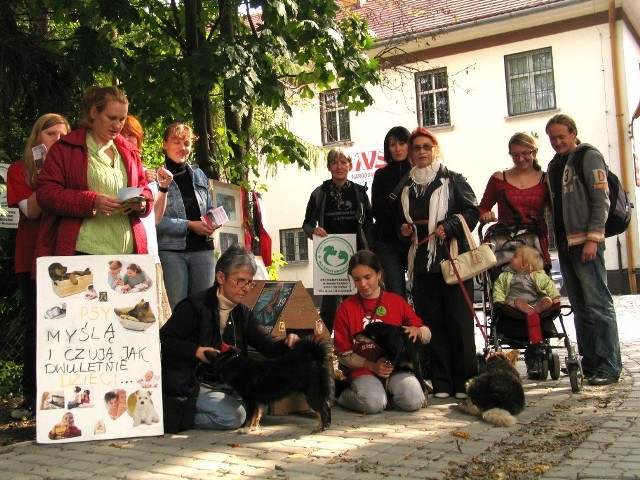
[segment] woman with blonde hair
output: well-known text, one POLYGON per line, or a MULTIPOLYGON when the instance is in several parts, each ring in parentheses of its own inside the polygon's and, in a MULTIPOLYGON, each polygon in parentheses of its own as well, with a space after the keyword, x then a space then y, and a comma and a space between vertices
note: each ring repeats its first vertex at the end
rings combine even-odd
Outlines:
MULTIPOLYGON (((343 148, 335 147, 330 150, 327 155, 327 167, 332 177, 325 181, 313 191, 309 199, 302 228, 309 239, 313 239, 314 236, 325 237, 330 234, 356 234, 356 250, 370 249, 371 231, 373 220, 370 202, 366 192, 366 188, 349 180, 348 175, 352 167, 352 158, 343 148)), ((334 317, 339 304, 342 299, 342 295, 323 295, 320 315, 329 332, 333 330, 334 317)))
POLYGON ((167 192, 167 205, 161 220, 156 226, 159 254, 163 270, 172 273, 164 279, 170 306, 173 311, 177 303, 188 296, 213 286, 215 266, 213 235, 215 229, 203 222, 201 218, 213 205, 209 189, 209 180, 201 169, 188 161, 193 143, 197 138, 190 126, 183 123, 174 123, 165 130, 163 147, 165 154, 165 167, 173 176, 173 181, 165 188, 160 186, 158 190, 167 192))
POLYGON ((153 208, 153 199, 145 178, 138 150, 120 135, 128 110, 128 101, 125 95, 114 86, 108 87, 93 86, 84 91, 82 127, 72 132, 52 147, 38 180, 37 196, 39 204, 43 206, 43 218, 36 252, 38 256, 56 256, 82 254, 147 254, 146 234, 139 217, 148 215, 153 208), (117 195, 126 187, 141 188, 140 196, 144 199, 131 205, 131 209, 120 212, 123 202, 117 195))
POLYGON ((24 403, 12 411, 12 418, 30 418, 34 413, 36 390, 35 358, 36 354, 36 284, 32 272, 40 221, 41 210, 36 199, 35 189, 39 172, 46 158, 47 153, 54 143, 70 131, 70 126, 65 117, 55 113, 48 113, 38 118, 33 126, 21 160, 11 164, 7 173, 7 202, 9 207, 17 207, 19 211, 19 222, 16 236, 15 271, 24 306, 25 334, 23 358, 23 385, 24 403))
POLYGON ((547 266, 551 264, 548 248, 549 244, 548 227, 545 219, 544 210, 549 204, 549 197, 545 181, 545 175, 536 157, 538 150, 534 137, 524 132, 518 132, 511 137, 508 143, 508 152, 514 164, 508 169, 495 172, 490 178, 479 206, 480 220, 486 223, 496 221, 501 224, 512 225, 534 224, 538 226, 540 244, 547 266), (491 209, 497 204, 498 210, 498 217, 491 209))

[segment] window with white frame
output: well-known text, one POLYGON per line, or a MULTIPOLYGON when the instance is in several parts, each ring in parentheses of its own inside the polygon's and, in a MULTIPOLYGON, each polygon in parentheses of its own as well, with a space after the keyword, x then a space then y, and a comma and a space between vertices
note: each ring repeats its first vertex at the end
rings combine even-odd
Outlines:
POLYGON ((431 127, 451 124, 448 82, 448 77, 446 68, 422 72, 416 74, 416 85, 418 105, 418 121, 421 126, 427 127, 431 127))
POLYGON ((505 70, 507 93, 509 115, 513 116, 533 112, 556 109, 552 54, 551 47, 537 50, 505 56, 505 70))
POLYGON ((333 144, 345 141, 350 141, 350 126, 349 111, 347 107, 338 100, 338 90, 330 90, 332 91, 323 92, 320 97, 321 124, 323 145, 333 144))
POLYGON ((302 228, 295 228, 280 230, 280 248, 286 262, 290 264, 308 263, 308 243, 307 238, 302 228))

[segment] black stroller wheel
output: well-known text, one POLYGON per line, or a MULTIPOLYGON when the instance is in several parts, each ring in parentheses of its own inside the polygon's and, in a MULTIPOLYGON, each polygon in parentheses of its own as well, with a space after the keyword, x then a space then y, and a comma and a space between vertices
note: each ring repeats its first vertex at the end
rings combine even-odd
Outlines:
POLYGON ((540 379, 542 380, 546 380, 548 376, 549 372, 549 359, 547 353, 544 351, 541 352, 540 361, 540 379))
POLYGON ((569 373, 571 388, 573 393, 579 393, 582 387, 583 378, 578 368, 574 367, 569 369, 569 373))
POLYGON ((553 353, 551 356, 550 372, 552 380, 558 380, 560 377, 561 370, 560 361, 559 355, 557 353, 553 353))

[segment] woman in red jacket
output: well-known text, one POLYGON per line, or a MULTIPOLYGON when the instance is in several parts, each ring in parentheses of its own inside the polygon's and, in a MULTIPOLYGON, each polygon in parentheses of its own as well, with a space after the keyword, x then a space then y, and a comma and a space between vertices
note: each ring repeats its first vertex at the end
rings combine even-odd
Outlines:
POLYGON ((119 134, 127 117, 128 103, 126 96, 115 87, 91 86, 84 94, 82 128, 75 130, 55 144, 47 156, 47 160, 38 179, 37 201, 44 208, 36 252, 37 256, 56 256, 80 254, 114 254, 147 253, 146 235, 139 217, 147 215, 153 208, 153 198, 145 179, 144 170, 137 149, 119 134), (120 212, 122 201, 118 199, 118 192, 125 187, 140 187, 144 200, 131 204, 132 210, 120 212))
POLYGON ((58 114, 50 113, 39 117, 33 126, 21 160, 11 164, 7 172, 8 206, 19 208, 19 221, 16 235, 15 270, 24 307, 24 333, 23 358, 24 362, 22 383, 25 402, 11 412, 12 417, 17 419, 30 418, 34 415, 36 392, 36 284, 32 274, 32 270, 40 221, 41 210, 36 200, 35 191, 38 173, 46 157, 48 151, 56 141, 70 131, 70 126, 66 118, 58 114), (37 147, 35 157, 33 147, 37 147))

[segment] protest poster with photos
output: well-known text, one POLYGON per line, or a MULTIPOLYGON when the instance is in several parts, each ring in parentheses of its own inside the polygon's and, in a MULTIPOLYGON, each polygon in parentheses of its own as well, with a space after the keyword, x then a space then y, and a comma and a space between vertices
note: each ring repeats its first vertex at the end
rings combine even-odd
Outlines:
POLYGON ((38 443, 58 443, 159 435, 163 434, 159 327, 157 319, 156 271, 153 255, 92 255, 67 257, 42 257, 37 259, 37 372, 36 439, 38 443))

